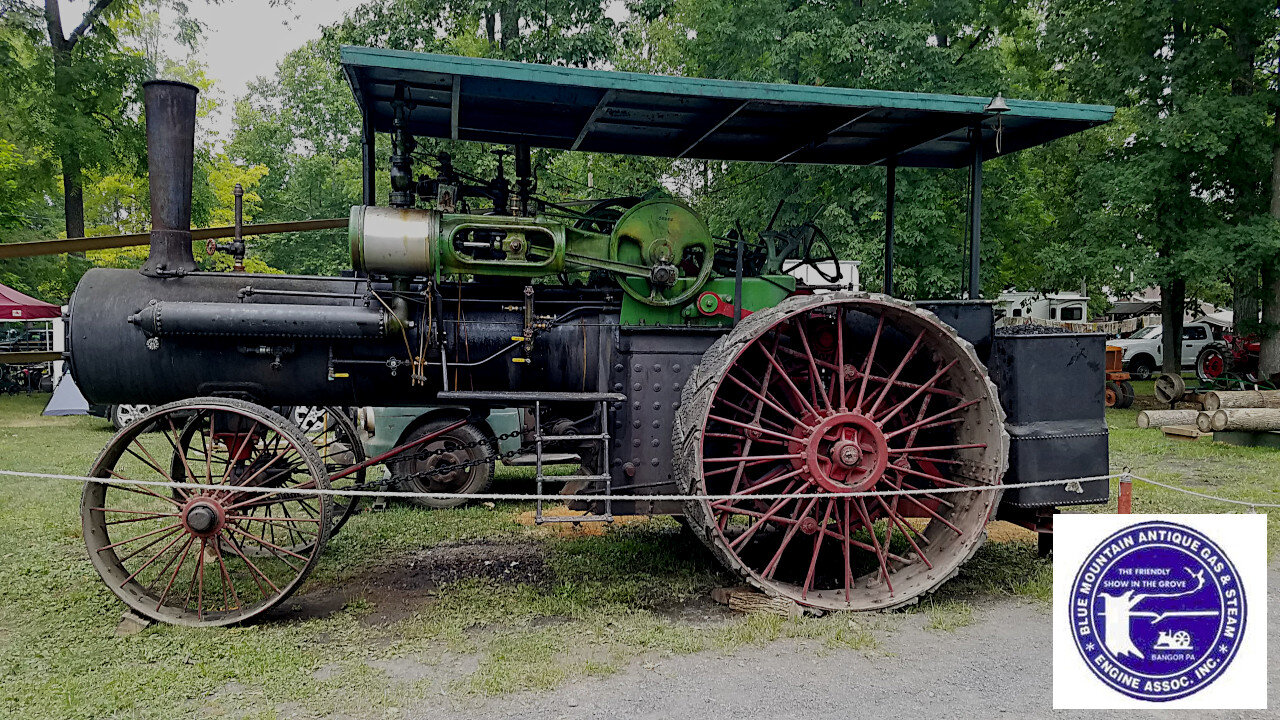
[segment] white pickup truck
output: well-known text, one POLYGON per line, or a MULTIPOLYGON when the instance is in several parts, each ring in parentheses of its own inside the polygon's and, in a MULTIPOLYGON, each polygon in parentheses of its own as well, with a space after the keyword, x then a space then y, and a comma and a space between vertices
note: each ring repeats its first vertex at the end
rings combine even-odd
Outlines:
MULTIPOLYGON (((1108 342, 1109 345, 1123 348, 1123 361, 1128 372, 1136 379, 1147 379, 1159 371, 1163 363, 1162 326, 1150 326, 1139 330, 1128 338, 1108 342)), ((1188 323, 1183 325, 1181 361, 1184 368, 1194 368, 1197 356, 1202 348, 1215 340, 1212 327, 1205 323, 1188 323)))

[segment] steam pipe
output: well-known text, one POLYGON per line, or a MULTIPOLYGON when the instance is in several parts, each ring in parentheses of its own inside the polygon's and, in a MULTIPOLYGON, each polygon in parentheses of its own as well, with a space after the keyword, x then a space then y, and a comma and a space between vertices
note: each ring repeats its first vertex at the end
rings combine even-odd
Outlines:
POLYGON ((144 95, 152 226, 149 256, 141 271, 145 276, 160 277, 182 275, 197 269, 191 246, 192 240, 190 228, 192 197, 196 103, 197 87, 181 82, 157 80, 144 83, 144 95))

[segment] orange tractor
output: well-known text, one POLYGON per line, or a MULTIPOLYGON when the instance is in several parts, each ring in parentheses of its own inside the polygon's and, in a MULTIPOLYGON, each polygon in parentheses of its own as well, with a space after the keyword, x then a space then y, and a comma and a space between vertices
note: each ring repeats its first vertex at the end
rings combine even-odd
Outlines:
POLYGON ((1105 400, 1106 406, 1122 409, 1132 406, 1135 396, 1135 392, 1130 380, 1130 374, 1124 370, 1122 348, 1114 346, 1106 346, 1106 369, 1105 400))

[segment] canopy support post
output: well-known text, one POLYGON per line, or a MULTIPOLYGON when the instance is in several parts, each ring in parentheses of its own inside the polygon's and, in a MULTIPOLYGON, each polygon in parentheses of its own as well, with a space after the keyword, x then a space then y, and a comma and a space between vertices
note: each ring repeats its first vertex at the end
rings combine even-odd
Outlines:
POLYGON ((376 205, 375 150, 375 136, 372 123, 368 112, 362 113, 361 148, 362 178, 362 200, 364 205, 376 205))
POLYGON ((982 193, 982 129, 980 125, 972 131, 971 138, 972 158, 970 168, 970 188, 969 219, 970 223, 969 264, 969 273, 967 293, 968 299, 978 299, 980 295, 980 269, 982 193))
POLYGON ((896 184, 896 173, 897 165, 896 158, 891 158, 887 165, 886 190, 884 267, 884 281, 883 292, 887 295, 892 296, 894 292, 893 272, 895 260, 894 255, 895 228, 896 184))

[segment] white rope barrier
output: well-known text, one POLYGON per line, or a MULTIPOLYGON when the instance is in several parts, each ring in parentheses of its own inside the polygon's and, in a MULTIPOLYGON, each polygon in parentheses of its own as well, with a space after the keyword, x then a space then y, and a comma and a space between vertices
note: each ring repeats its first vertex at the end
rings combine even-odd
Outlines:
POLYGON ((670 501, 703 500, 712 502, 747 498, 763 500, 831 498, 886 497, 892 496, 994 491, 1034 487, 1068 486, 1094 480, 1110 480, 1124 474, 1114 474, 1024 483, 935 488, 848 492, 808 493, 749 493, 733 495, 693 494, 559 494, 547 495, 512 493, 472 493, 371 491, 350 489, 295 488, 189 483, 108 478, 18 471, 0 470, 0 476, 9 476, 103 484, 171 488, 187 490, 233 490, 237 493, 290 494, 314 496, 365 497, 389 497, 499 501, 601 501, 607 499, 614 501, 670 501))
POLYGON ((600 501, 606 499, 613 501, 686 501, 690 500, 714 502, 748 498, 759 500, 842 498, 865 498, 998 491, 1026 488, 1062 486, 1079 492, 1078 486, 1085 482, 1116 479, 1139 482, 1217 502, 1252 508, 1280 508, 1280 504, 1250 501, 1219 497, 1125 472, 1075 478, 1008 484, 988 484, 958 487, 905 489, 849 492, 796 493, 695 494, 558 494, 407 492, 375 490, 266 487, 139 480, 6 470, 0 470, 0 476, 18 477, 91 483, 168 488, 197 491, 234 489, 236 493, 283 494, 313 496, 356 497, 387 497, 437 499, 461 499, 487 501, 600 501))

